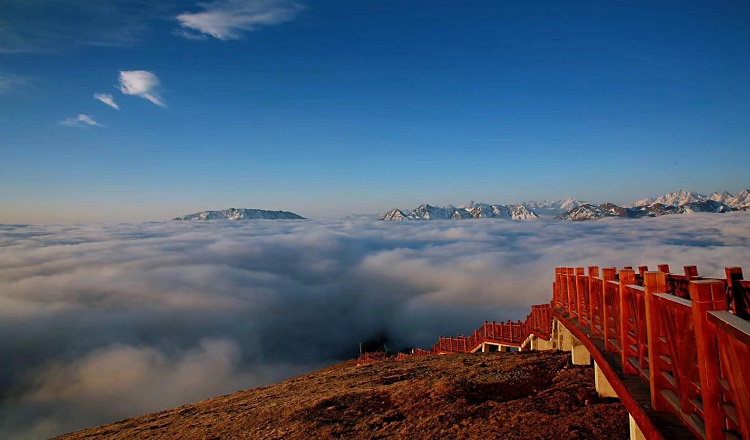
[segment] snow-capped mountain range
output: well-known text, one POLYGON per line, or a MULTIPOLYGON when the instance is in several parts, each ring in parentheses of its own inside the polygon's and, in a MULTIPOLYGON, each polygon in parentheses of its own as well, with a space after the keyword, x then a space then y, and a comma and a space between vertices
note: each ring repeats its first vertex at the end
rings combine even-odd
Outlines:
MULTIPOLYGON (((571 198, 555 201, 532 201, 515 204, 494 204, 471 202, 457 207, 450 205, 443 207, 423 204, 408 212, 395 209, 379 216, 380 220, 400 221, 413 220, 450 220, 486 218, 516 220, 529 220, 543 218, 578 221, 612 217, 635 218, 701 212, 722 213, 741 210, 750 212, 750 190, 745 189, 734 196, 727 192, 705 195, 694 192, 681 190, 655 198, 646 198, 631 204, 620 206, 611 203, 593 204, 571 198)), ((255 209, 244 209, 230 208, 225 210, 200 212, 177 217, 172 220, 252 220, 256 219, 283 220, 291 219, 300 220, 305 218, 293 212, 255 209)))
POLYGON ((438 207, 427 204, 423 204, 413 210, 407 214, 398 209, 394 209, 382 215, 379 219, 392 221, 413 220, 464 219, 477 218, 501 218, 517 220, 523 220, 539 218, 534 212, 530 211, 523 205, 492 205, 488 204, 471 202, 470 204, 457 207, 450 205, 446 207, 438 207))
POLYGON ((521 220, 544 218, 576 221, 597 219, 607 217, 622 217, 629 218, 652 217, 674 214, 684 214, 700 212, 723 213, 740 210, 750 210, 750 190, 744 190, 735 195, 726 192, 707 195, 680 190, 654 199, 649 198, 640 200, 634 203, 621 206, 610 203, 597 205, 570 198, 557 201, 531 201, 518 204, 502 205, 471 202, 465 205, 441 207, 424 204, 407 213, 398 209, 394 209, 380 216, 381 220, 399 221, 416 220, 490 218, 521 220))
POLYGON ((598 219, 606 217, 624 217, 628 218, 655 217, 663 215, 676 214, 683 214, 699 212, 724 213, 732 211, 731 207, 723 203, 712 200, 703 200, 690 202, 679 205, 670 205, 659 203, 654 203, 647 205, 632 207, 621 207, 611 203, 605 203, 600 205, 584 204, 572 209, 568 212, 555 217, 555 219, 577 221, 598 219))
POLYGON ((654 199, 650 198, 642 199, 624 207, 630 207, 651 205, 655 203, 659 203, 665 205, 679 206, 694 202, 700 202, 709 200, 722 203, 733 208, 740 209, 750 207, 750 190, 745 189, 734 196, 726 191, 722 193, 715 192, 709 195, 705 195, 690 191, 680 190, 654 199))
POLYGON ((189 220, 247 220, 268 219, 272 220, 289 219, 300 220, 305 218, 297 214, 287 211, 274 211, 255 209, 246 209, 228 208, 230 209, 215 211, 206 211, 190 214, 172 219, 176 221, 189 220))

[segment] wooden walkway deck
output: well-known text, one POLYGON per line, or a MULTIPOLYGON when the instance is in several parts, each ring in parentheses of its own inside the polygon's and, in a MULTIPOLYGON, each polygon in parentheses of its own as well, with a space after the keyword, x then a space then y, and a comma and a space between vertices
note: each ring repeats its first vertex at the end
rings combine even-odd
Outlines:
MULTIPOLYGON (((554 309, 553 314, 585 345, 594 359, 601 357, 612 370, 634 401, 640 408, 643 414, 652 422, 653 426, 663 438, 668 440, 693 439, 697 438, 692 433, 677 417, 670 413, 654 411, 651 405, 650 388, 648 382, 636 375, 630 375, 623 372, 622 360, 619 353, 605 352, 603 339, 591 336, 591 330, 589 326, 583 327, 579 326, 559 309, 554 309)), ((621 399, 627 407, 626 399, 621 399)), ((629 412, 633 413, 629 407, 629 412)))

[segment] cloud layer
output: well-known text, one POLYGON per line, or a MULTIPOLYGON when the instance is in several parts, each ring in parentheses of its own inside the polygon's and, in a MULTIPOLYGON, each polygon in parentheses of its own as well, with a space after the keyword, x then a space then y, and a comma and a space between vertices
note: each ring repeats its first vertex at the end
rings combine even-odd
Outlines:
POLYGON ((260 27, 274 25, 289 21, 301 10, 302 6, 294 2, 285 0, 216 0, 212 2, 197 3, 204 10, 200 12, 179 14, 176 18, 184 29, 179 33, 187 38, 194 38, 198 35, 208 35, 221 40, 239 39, 243 33, 254 31, 260 27), (190 31, 198 31, 197 35, 190 31))
POLYGON ((750 213, 676 215, 638 221, 614 219, 589 223, 495 221, 491 220, 394 223, 357 220, 334 222, 290 221, 225 222, 181 222, 105 225, 0 226, 0 390, 0 438, 42 437, 272 382, 320 366, 357 356, 358 342, 385 333, 390 339, 389 347, 431 346, 438 335, 468 333, 484 320, 503 320, 524 317, 530 305, 549 301, 554 266, 615 266, 670 263, 674 269, 696 263, 703 275, 720 275, 726 265, 750 266, 750 213))
POLYGON ((150 71, 136 70, 134 71, 120 71, 118 88, 123 94, 128 95, 138 96, 147 100, 158 106, 167 107, 159 95, 160 82, 157 76, 150 71))

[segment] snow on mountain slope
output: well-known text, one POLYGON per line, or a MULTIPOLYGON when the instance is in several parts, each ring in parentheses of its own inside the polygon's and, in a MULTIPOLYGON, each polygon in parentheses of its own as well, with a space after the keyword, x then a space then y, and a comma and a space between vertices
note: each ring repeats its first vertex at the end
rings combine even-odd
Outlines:
POLYGON ((633 217, 629 209, 627 208, 620 207, 611 203, 607 203, 599 205, 585 203, 572 209, 566 213, 556 216, 555 219, 576 221, 591 220, 607 217, 633 217))
POLYGON ((553 217, 567 212, 574 208, 586 203, 586 202, 570 198, 554 201, 532 201, 520 203, 529 210, 532 211, 541 217, 553 217))
POLYGON ((632 207, 650 205, 654 203, 660 203, 664 205, 668 205, 679 206, 695 202, 701 202, 709 200, 722 203, 733 208, 739 209, 750 206, 750 190, 747 189, 740 192, 735 196, 726 191, 722 193, 715 192, 707 196, 696 192, 680 190, 657 198, 646 198, 624 206, 627 207, 632 207))
POLYGON ((555 217, 555 219, 562 220, 578 221, 599 219, 606 217, 621 217, 628 218, 655 217, 663 215, 678 214, 686 214, 700 212, 723 213, 729 212, 734 209, 723 203, 711 200, 704 200, 685 203, 678 206, 658 203, 633 207, 621 207, 611 203, 605 203, 600 205, 584 204, 572 209, 568 212, 555 217))
MULTIPOLYGON (((668 205, 679 206, 687 203, 703 201, 707 199, 707 196, 691 191, 678 190, 678 191, 662 196, 654 200, 650 203, 646 203, 644 204, 660 203, 664 205, 668 205)), ((641 203, 635 206, 644 205, 641 203)))
POLYGON ((230 209, 215 211, 205 211, 174 218, 173 220, 179 221, 184 220, 244 220, 267 219, 293 219, 297 220, 305 218, 289 211, 274 211, 255 209, 246 209, 228 208, 230 209))
POLYGON ((678 207, 685 213, 705 212, 720 213, 724 213, 732 211, 732 207, 729 206, 723 203, 712 200, 702 200, 704 201, 699 201, 687 203, 678 207))
POLYGON ((406 219, 406 214, 402 211, 398 209, 394 208, 394 209, 380 216, 380 220, 399 221, 407 220, 406 219))
POLYGON ((750 190, 746 189, 739 192, 736 196, 732 196, 731 194, 726 191, 720 194, 718 193, 714 193, 709 196, 709 200, 712 200, 718 202, 723 203, 733 208, 747 210, 750 206, 750 190))
POLYGON ((461 212, 456 208, 450 205, 447 207, 440 207, 427 204, 422 204, 409 213, 406 217, 407 220, 429 220, 452 219, 458 219, 465 218, 461 212))

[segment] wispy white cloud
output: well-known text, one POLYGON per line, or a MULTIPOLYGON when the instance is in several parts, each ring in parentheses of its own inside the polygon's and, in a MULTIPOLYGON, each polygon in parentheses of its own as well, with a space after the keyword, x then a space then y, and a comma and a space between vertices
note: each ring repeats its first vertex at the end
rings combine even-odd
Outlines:
POLYGON ((151 72, 140 70, 135 71, 120 71, 119 82, 118 88, 123 94, 128 95, 138 96, 148 100, 154 104, 163 107, 167 107, 159 95, 160 82, 157 76, 151 72))
POLYGON ((113 96, 110 94, 96 93, 95 95, 94 93, 94 98, 111 107, 116 110, 119 110, 119 106, 117 104, 114 100, 113 96))
POLYGON ((28 78, 18 75, 8 73, 0 72, 0 94, 15 91, 19 87, 24 85, 28 83, 28 78))
POLYGON ((62 121, 61 122, 62 125, 74 127, 79 126, 77 127, 84 126, 94 126, 103 127, 103 125, 94 120, 91 116, 83 114, 79 114, 74 118, 69 118, 62 121))
POLYGON ((190 31, 183 30, 180 35, 189 38, 196 36, 192 31, 196 31, 200 34, 206 34, 221 40, 239 39, 243 33, 253 31, 260 27, 278 24, 289 21, 303 8, 300 4, 286 0, 217 0, 210 3, 197 3, 204 11, 192 13, 187 12, 180 14, 176 17, 182 27, 190 31))

